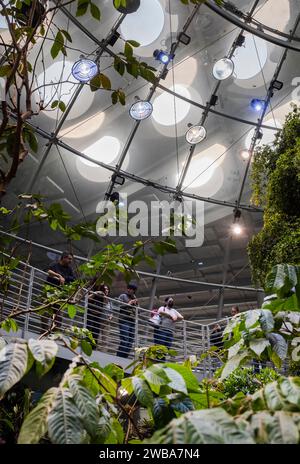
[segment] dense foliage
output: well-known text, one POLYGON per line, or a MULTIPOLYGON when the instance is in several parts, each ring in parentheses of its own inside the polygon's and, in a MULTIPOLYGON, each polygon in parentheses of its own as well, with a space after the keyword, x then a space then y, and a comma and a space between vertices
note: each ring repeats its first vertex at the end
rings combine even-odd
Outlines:
MULTIPOLYGON (((140 348, 137 352, 137 359, 125 370, 114 364, 110 364, 104 367, 88 359, 92 351, 92 336, 87 330, 71 326, 69 330, 54 333, 41 340, 31 339, 27 341, 18 338, 8 343, 1 338, 0 363, 0 390, 1 410, 8 418, 0 422, 1 432, 8 442, 29 443, 94 443, 101 444, 142 443, 167 443, 171 444, 210 443, 300 443, 300 379, 291 377, 285 378, 271 368, 262 369, 256 375, 250 367, 243 368, 239 367, 254 360, 271 362, 279 368, 284 361, 298 362, 300 349, 300 268, 295 266, 281 265, 274 268, 267 278, 266 289, 269 294, 263 308, 235 316, 224 330, 225 348, 218 351, 219 360, 225 362, 220 371, 220 378, 198 380, 192 370, 201 365, 202 360, 188 359, 183 364, 168 362, 159 362, 160 357, 176 354, 162 346, 140 348), (74 354, 74 358, 58 383, 44 393, 41 399, 33 406, 27 389, 18 398, 19 415, 10 410, 10 397, 15 388, 22 389, 22 378, 33 369, 39 377, 52 370, 60 344, 74 354), (77 352, 79 346, 86 355, 77 352)), ((11 316, 1 326, 8 331, 14 330, 17 323, 11 316)), ((95 260, 90 263, 90 271, 104 262, 95 260)), ((213 347, 205 356, 217 355, 213 347)))
POLYGON ((298 264, 300 260, 300 132, 300 109, 295 106, 293 110, 287 117, 283 129, 277 136, 273 147, 267 146, 257 149, 252 166, 252 187, 253 193, 252 198, 253 204, 264 206, 264 227, 257 235, 253 237, 248 246, 248 251, 254 284, 263 285, 267 274, 274 265, 282 263, 298 264))

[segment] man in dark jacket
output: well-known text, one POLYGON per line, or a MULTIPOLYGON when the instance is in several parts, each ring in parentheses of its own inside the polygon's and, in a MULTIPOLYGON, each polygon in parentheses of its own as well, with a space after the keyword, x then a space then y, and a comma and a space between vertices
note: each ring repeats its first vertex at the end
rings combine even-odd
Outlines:
MULTIPOLYGON (((62 253, 59 260, 50 264, 47 271, 48 274, 47 279, 47 283, 54 286, 59 286, 73 282, 76 278, 73 271, 71 264, 73 261, 73 254, 67 251, 62 253)), ((55 319, 56 327, 60 326, 62 322, 62 316, 61 312, 58 307, 53 306, 52 308, 55 319)), ((41 326, 43 331, 47 331, 49 327, 48 326, 48 317, 44 314, 42 317, 42 322, 41 326)))
POLYGON ((55 286, 67 284, 72 282, 76 279, 72 269, 71 264, 73 261, 73 257, 72 253, 67 252, 63 252, 59 260, 50 264, 48 269, 48 273, 47 282, 55 286))
POLYGON ((119 296, 120 305, 119 316, 120 343, 117 353, 117 356, 125 358, 129 358, 128 357, 131 350, 134 339, 135 331, 135 318, 136 306, 138 305, 138 301, 135 295, 137 289, 137 285, 133 283, 130 283, 127 288, 127 291, 119 296))

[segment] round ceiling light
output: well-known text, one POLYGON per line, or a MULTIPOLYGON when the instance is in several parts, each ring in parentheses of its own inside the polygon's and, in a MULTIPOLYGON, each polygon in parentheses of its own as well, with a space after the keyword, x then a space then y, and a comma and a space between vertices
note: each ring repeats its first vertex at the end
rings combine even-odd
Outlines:
POLYGON ((140 0, 140 6, 137 11, 125 17, 120 27, 121 34, 125 40, 130 40, 134 39, 136 41, 142 46, 146 46, 154 42, 160 35, 164 27, 165 17, 163 9, 159 0, 140 0))
POLYGON ((135 103, 133 103, 129 111, 130 116, 134 119, 138 121, 140 121, 146 119, 152 114, 153 108, 151 102, 138 99, 135 103))
POLYGON ((234 71, 234 64, 232 60, 230 58, 224 57, 216 62, 214 65, 213 70, 213 76, 218 80, 222 80, 220 81, 227 79, 232 76, 232 75, 234 71))
POLYGON ((186 133, 186 140, 189 144, 194 145, 199 143, 205 139, 207 134, 207 132, 205 128, 203 126, 199 125, 195 125, 191 127, 190 127, 188 131, 186 133))
POLYGON ((80 82, 85 83, 89 81, 98 74, 98 67, 97 63, 92 60, 84 58, 81 58, 81 59, 74 63, 74 64, 71 71, 74 78, 80 82))

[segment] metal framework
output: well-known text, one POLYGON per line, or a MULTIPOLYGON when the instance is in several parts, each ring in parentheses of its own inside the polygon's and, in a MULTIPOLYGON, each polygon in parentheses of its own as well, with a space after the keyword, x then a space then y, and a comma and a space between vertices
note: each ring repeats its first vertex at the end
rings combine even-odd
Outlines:
MULTIPOLYGON (((224 285, 215 283, 211 283, 203 281, 198 281, 180 278, 162 275, 161 274, 142 271, 136 271, 139 275, 156 279, 167 280, 175 282, 179 282, 192 284, 204 287, 220 289, 226 288, 231 290, 255 292, 255 293, 259 292, 263 293, 265 291, 261 288, 243 287, 231 285, 224 285)), ((59 255, 63 252, 62 251, 34 242, 6 232, 0 230, 0 234, 14 239, 25 244, 39 248, 48 251, 53 252, 59 255)), ((74 258, 83 262, 87 262, 89 259, 78 255, 74 255, 74 258)))
MULTIPOLYGON (((237 208, 239 208, 246 181, 254 152, 257 140, 259 136, 260 132, 260 128, 266 113, 268 107, 270 103, 274 93, 274 89, 273 84, 277 79, 279 75, 282 68, 283 64, 286 59, 289 50, 286 48, 279 62, 275 71, 267 92, 265 99, 264 107, 263 107, 261 115, 258 121, 258 125, 255 130, 251 143, 249 151, 249 157, 247 163, 238 198, 237 203, 237 208)), ((300 14, 298 14, 294 27, 291 33, 291 39, 295 33, 299 24, 300 20, 300 14)))
MULTIPOLYGON (((248 23, 244 22, 236 17, 236 15, 229 13, 223 8, 218 7, 212 0, 206 0, 205 5, 210 9, 231 23, 238 27, 251 33, 252 34, 257 36, 269 42, 284 48, 298 52, 300 52, 300 47, 297 47, 291 44, 290 41, 286 41, 279 39, 264 32, 259 29, 249 25, 248 23)), ((288 38, 291 39, 291 36, 288 38)))

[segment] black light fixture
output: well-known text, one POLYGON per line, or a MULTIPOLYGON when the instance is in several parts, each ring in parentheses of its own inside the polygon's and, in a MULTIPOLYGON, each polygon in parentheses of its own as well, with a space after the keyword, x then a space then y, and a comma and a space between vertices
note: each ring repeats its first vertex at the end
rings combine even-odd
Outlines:
POLYGON ((239 223, 239 222, 241 215, 241 210, 240 210, 237 208, 235 208, 233 212, 234 212, 234 219, 232 227, 232 231, 235 235, 239 235, 244 231, 239 223))
POLYGON ((120 198, 119 192, 116 191, 112 193, 113 194, 108 195, 108 200, 109 200, 113 203, 117 205, 119 204, 120 198))
POLYGON ((214 93, 211 97, 209 104, 211 106, 216 106, 216 105, 218 101, 218 96, 215 94, 214 93))
POLYGON ((134 13, 139 9, 140 5, 140 0, 126 0, 126 5, 125 7, 121 5, 117 6, 120 2, 116 0, 114 0, 113 3, 115 7, 120 13, 125 14, 129 14, 134 13))
POLYGON ((283 87, 283 82, 280 81, 275 79, 275 80, 272 81, 271 85, 272 89, 280 91, 278 90, 281 90, 283 87))
POLYGON ((122 186, 125 182, 125 178, 122 176, 115 174, 113 174, 111 178, 112 182, 115 184, 120 185, 122 186))
POLYGON ((259 131, 257 135, 257 140, 261 140, 263 137, 263 132, 261 131, 259 131))
POLYGON ((186 34, 187 33, 181 32, 180 32, 177 37, 178 42, 179 42, 185 45, 189 45, 189 44, 191 41, 191 37, 186 34))
POLYGON ((120 37, 120 33, 116 31, 115 31, 110 38, 107 43, 108 43, 108 45, 114 46, 115 44, 119 38, 120 37))
POLYGON ((245 40, 245 36, 243 35, 239 35, 237 38, 235 43, 236 47, 240 47, 244 44, 245 40))

